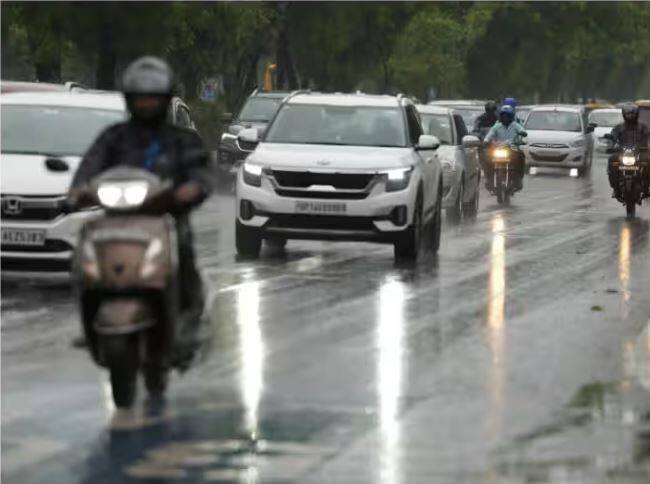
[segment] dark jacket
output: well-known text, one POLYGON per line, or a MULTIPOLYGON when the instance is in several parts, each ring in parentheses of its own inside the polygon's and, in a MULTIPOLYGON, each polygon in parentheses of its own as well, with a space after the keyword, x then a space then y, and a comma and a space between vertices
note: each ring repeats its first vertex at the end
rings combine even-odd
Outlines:
POLYGON ((478 135, 482 138, 489 132, 490 128, 495 125, 498 120, 497 116, 489 113, 484 113, 475 119, 473 130, 473 133, 478 135))
POLYGON ((148 169, 164 179, 172 179, 175 186, 191 181, 199 183, 203 189, 204 197, 210 193, 213 185, 209 167, 209 156, 200 137, 194 131, 167 124, 155 128, 131 120, 108 127, 96 140, 86 153, 73 179, 72 188, 80 188, 99 174, 115 166, 122 165, 148 169), (151 153, 152 143, 157 143, 157 148, 151 153))
POLYGON ((614 127, 611 133, 614 138, 616 144, 620 146, 634 146, 644 150, 648 150, 649 136, 649 131, 647 126, 642 123, 637 123, 633 125, 629 125, 625 123, 620 123, 614 127))

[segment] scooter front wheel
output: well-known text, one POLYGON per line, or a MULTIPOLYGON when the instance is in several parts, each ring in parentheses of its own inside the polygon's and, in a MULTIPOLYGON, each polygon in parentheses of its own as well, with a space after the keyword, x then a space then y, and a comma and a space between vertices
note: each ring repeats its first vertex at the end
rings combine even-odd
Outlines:
POLYGON ((137 338, 133 335, 111 335, 102 338, 102 342, 105 360, 110 373, 110 378, 114 403, 119 408, 129 408, 133 403, 136 396, 138 365, 138 351, 137 338))

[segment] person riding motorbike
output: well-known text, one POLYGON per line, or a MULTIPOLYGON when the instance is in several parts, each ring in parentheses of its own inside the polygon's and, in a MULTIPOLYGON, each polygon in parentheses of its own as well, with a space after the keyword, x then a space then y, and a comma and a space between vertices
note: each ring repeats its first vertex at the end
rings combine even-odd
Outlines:
MULTIPOLYGON (((650 139, 649 128, 644 124, 639 122, 639 107, 633 103, 626 103, 622 108, 623 122, 615 126, 612 130, 611 135, 616 146, 634 146, 638 148, 640 152, 641 161, 648 161, 648 150, 650 147, 650 139)), ((610 156, 608 160, 608 178, 613 191, 612 198, 619 198, 619 171, 614 165, 620 155, 616 153, 610 156)), ((649 170, 645 170, 644 177, 645 179, 644 184, 646 193, 650 196, 650 175, 649 170)))
MULTIPOLYGON (((122 88, 131 118, 127 121, 113 125, 100 134, 85 155, 74 177, 68 197, 69 204, 73 207, 81 201, 85 185, 102 172, 119 165, 124 165, 147 169, 164 179, 172 180, 175 188, 174 197, 176 204, 173 215, 176 221, 179 256, 179 273, 182 281, 180 298, 181 308, 192 315, 189 319, 198 324, 204 302, 201 278, 196 268, 189 212, 200 204, 211 192, 212 182, 208 166, 209 157, 201 139, 196 132, 169 124, 167 120, 167 113, 174 91, 174 82, 172 70, 164 60, 148 56, 137 59, 127 67, 122 80, 122 88)), ((84 341, 75 340, 75 345, 82 346, 84 341)))
MULTIPOLYGON (((486 102, 484 107, 485 113, 481 114, 475 121, 473 129, 473 133, 482 140, 483 140, 491 128, 495 125, 498 120, 498 106, 495 101, 490 100, 486 102)), ((485 147, 481 147, 479 151, 479 161, 483 171, 487 174, 490 168, 487 156, 487 151, 485 147)), ((493 181, 486 176, 485 185, 489 191, 493 181)))
MULTIPOLYGON (((513 107, 508 105, 503 105, 499 111, 499 121, 490 130, 483 141, 487 144, 493 143, 517 146, 521 138, 524 129, 522 125, 515 121, 515 112, 513 107)), ((523 179, 525 171, 525 159, 523 153, 517 149, 518 157, 514 164, 513 171, 515 175, 514 182, 514 186, 515 190, 520 190, 523 186, 523 179)), ((486 163, 486 182, 488 190, 493 191, 493 167, 491 162, 486 163)))

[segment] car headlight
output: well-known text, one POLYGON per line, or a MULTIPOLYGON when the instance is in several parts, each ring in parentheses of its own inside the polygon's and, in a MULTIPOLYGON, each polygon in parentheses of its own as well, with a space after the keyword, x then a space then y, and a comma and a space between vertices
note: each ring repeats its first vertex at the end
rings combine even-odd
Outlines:
POLYGON ((245 162, 243 165, 243 174, 244 182, 249 185, 259 187, 261 186, 261 182, 263 170, 262 166, 245 162))
POLYGON ((583 147, 585 144, 585 143, 584 139, 580 138, 581 139, 574 140, 571 144, 572 147, 577 148, 583 147))
POLYGON ((636 163, 636 157, 632 155, 626 155, 622 156, 621 161, 624 166, 634 166, 636 163))
POLYGON ((386 180, 386 188, 385 188, 387 192, 397 191, 405 189, 408 185, 410 181, 411 175, 413 171, 413 166, 408 168, 403 168, 388 170, 384 173, 386 180))
POLYGON ((97 191, 97 196, 102 206, 108 208, 132 208, 140 206, 146 198, 149 190, 149 186, 147 182, 141 181, 133 182, 110 182, 101 184, 97 191))

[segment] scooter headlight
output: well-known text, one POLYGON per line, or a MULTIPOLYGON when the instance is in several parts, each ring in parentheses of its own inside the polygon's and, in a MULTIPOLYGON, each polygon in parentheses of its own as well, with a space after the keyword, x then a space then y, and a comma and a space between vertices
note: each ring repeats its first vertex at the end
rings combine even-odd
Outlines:
POLYGON ((147 182, 143 181, 136 181, 132 182, 109 182, 101 184, 97 191, 97 196, 102 206, 106 208, 131 208, 140 206, 146 198, 149 190, 149 186, 147 182))

